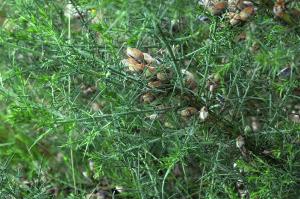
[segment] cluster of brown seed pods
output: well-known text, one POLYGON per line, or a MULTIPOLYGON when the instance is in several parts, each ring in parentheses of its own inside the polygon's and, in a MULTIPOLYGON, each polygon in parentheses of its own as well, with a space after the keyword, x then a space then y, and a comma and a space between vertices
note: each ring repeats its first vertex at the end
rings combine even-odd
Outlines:
POLYGON ((249 18, 255 14, 256 9, 251 1, 241 0, 230 0, 226 1, 210 0, 200 0, 200 5, 204 6, 211 14, 216 15, 222 15, 227 10, 229 11, 224 15, 229 19, 229 23, 234 26, 240 24, 249 20, 249 18))
MULTIPOLYGON (((159 94, 155 94, 155 89, 160 89, 166 91, 162 96, 166 97, 169 89, 171 92, 174 87, 172 85, 172 78, 174 73, 171 69, 164 66, 159 60, 154 58, 149 54, 143 52, 136 48, 132 48, 128 47, 126 51, 127 58, 122 60, 122 64, 126 66, 126 71, 132 73, 141 74, 139 75, 144 76, 147 82, 147 92, 143 93, 140 98, 142 103, 149 104, 156 100, 159 94)), ((199 110, 193 106, 189 106, 178 112, 182 118, 182 119, 187 120, 193 116, 198 115, 200 120, 204 121, 208 116, 208 109, 204 106, 199 110)), ((195 76, 192 72, 183 69, 180 71, 182 76, 184 85, 186 88, 192 92, 196 92, 198 85, 195 76)), ((151 114, 148 118, 152 120, 159 118, 159 114, 151 114)), ((166 106, 159 105, 159 109, 166 107, 166 106)))
POLYGON ((246 1, 242 0, 237 1, 233 0, 229 0, 229 5, 228 9, 229 11, 227 15, 229 17, 230 21, 229 21, 231 25, 237 25, 241 23, 245 22, 252 16, 253 16, 256 10, 256 9, 251 1, 246 1))
POLYGON ((220 15, 224 13, 228 18, 231 25, 237 25, 249 20, 250 17, 254 15, 257 9, 254 5, 268 8, 271 10, 272 9, 274 17, 290 25, 297 25, 299 21, 300 17, 300 12, 299 8, 292 8, 288 6, 294 1, 283 0, 267 1, 259 0, 261 1, 237 0, 199 0, 199 4, 207 9, 211 14, 216 15, 220 15))
MULTIPOLYGON (((129 72, 134 73, 139 73, 145 76, 146 77, 148 82, 147 85, 150 89, 157 89, 161 88, 167 84, 170 80, 172 76, 172 74, 167 72, 168 71, 159 70, 159 65, 162 65, 161 64, 157 59, 153 58, 150 54, 146 53, 143 52, 136 48, 132 48, 128 47, 126 51, 127 59, 123 59, 122 62, 127 68, 125 69, 129 72)), ((151 92, 150 91, 145 93, 141 96, 141 101, 145 103, 150 103, 156 99, 155 95, 151 92)))

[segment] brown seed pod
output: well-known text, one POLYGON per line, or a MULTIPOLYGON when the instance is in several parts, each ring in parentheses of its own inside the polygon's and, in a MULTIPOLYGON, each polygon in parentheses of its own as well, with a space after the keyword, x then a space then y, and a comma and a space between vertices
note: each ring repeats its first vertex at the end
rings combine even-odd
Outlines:
POLYGON ((185 85, 190 89, 193 90, 197 88, 197 83, 195 79, 195 76, 190 72, 184 69, 181 70, 181 71, 184 76, 185 81, 185 85))
POLYGON ((145 94, 141 96, 141 98, 142 102, 146 103, 150 103, 154 101, 155 100, 155 96, 151 93, 145 93, 145 94))
POLYGON ((233 26, 237 25, 241 23, 241 18, 239 14, 234 13, 230 15, 230 21, 229 21, 232 26, 233 26))
POLYGON ((242 10, 247 7, 252 6, 253 8, 253 3, 250 1, 243 0, 239 0, 237 4, 237 8, 240 10, 242 10))
POLYGON ((180 115, 183 117, 190 117, 196 114, 197 113, 197 109, 193 107, 188 107, 186 108, 180 112, 180 115))
POLYGON ((251 1, 241 0, 228 0, 228 7, 229 11, 234 12, 238 10, 242 10, 246 7, 251 6, 253 6, 253 3, 251 1))
POLYGON ((218 15, 222 14, 225 10, 227 6, 227 3, 224 1, 220 1, 222 2, 218 2, 213 5, 208 7, 208 10, 214 15, 218 15))
POLYGON ((150 54, 146 53, 143 53, 144 58, 143 58, 146 63, 149 64, 160 64, 160 63, 157 59, 153 58, 150 54))
POLYGON ((132 48, 128 47, 126 51, 127 56, 131 57, 132 58, 138 62, 142 63, 144 60, 144 56, 143 52, 136 48, 132 48))
POLYGON ((194 90, 197 88, 197 82, 195 81, 196 80, 191 78, 186 80, 186 84, 189 89, 194 90))
POLYGON ((284 16, 284 12, 286 9, 285 0, 277 0, 274 5, 273 10, 273 12, 276 18, 277 17, 282 18, 284 16))
POLYGON ((239 135, 236 139, 236 147, 240 149, 244 148, 245 146, 245 138, 243 136, 239 135))
POLYGON ((220 85, 220 76, 217 74, 210 76, 208 82, 207 81, 207 86, 210 92, 214 92, 220 85))
POLYGON ((82 92, 84 95, 90 95, 95 93, 97 89, 96 86, 87 85, 83 85, 81 86, 82 92))
POLYGON ((146 62, 147 64, 151 64, 155 62, 155 60, 151 55, 147 53, 143 53, 143 58, 146 62))
POLYGON ((238 13, 232 12, 227 12, 225 16, 227 16, 227 18, 231 19, 238 13))
POLYGON ((158 77, 156 78, 162 81, 164 81, 168 80, 167 74, 163 72, 159 72, 159 74, 158 72, 156 76, 158 77))
POLYGON ((146 65, 145 68, 146 69, 144 74, 146 77, 150 77, 155 75, 156 71, 156 68, 155 67, 146 65))
POLYGON ((199 118, 203 121, 205 121, 208 117, 209 115, 207 107, 204 106, 204 108, 203 106, 199 112, 199 118))
POLYGON ((158 80, 156 81, 150 81, 148 84, 149 87, 152 88, 158 88, 162 86, 162 82, 158 80))
POLYGON ((145 66, 144 64, 138 62, 134 59, 130 57, 127 59, 122 60, 122 63, 126 66, 127 66, 130 71, 135 72, 142 72, 144 70, 145 66))
POLYGON ((241 20, 243 21, 247 21, 254 13, 254 8, 253 6, 249 6, 249 7, 244 8, 240 13, 239 15, 241 20))
POLYGON ((98 103, 95 102, 91 104, 91 108, 94 112, 98 112, 97 111, 101 110, 102 106, 98 103))
POLYGON ((155 74, 156 72, 156 68, 151 66, 147 66, 146 64, 145 69, 144 76, 148 78, 152 78, 155 74))
POLYGON ((160 71, 162 72, 158 72, 156 76, 158 80, 165 82, 170 80, 172 77, 172 73, 170 72, 166 72, 160 71))

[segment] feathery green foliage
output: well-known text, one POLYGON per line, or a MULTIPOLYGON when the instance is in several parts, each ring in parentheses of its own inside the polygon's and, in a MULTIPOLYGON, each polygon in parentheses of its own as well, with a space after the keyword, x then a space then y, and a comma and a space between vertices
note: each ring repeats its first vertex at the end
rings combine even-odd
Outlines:
POLYGON ((299 104, 299 53, 300 38, 294 27, 286 26, 273 18, 263 5, 259 8, 255 17, 242 26, 231 27, 225 18, 210 15, 194 1, 172 1, 112 0, 94 1, 80 0, 71 2, 87 12, 77 18, 69 20, 63 13, 67 2, 32 0, 1 0, 1 8, 5 14, 0 34, 0 104, 0 155, 1 159, 0 182, 0 198, 83 198, 92 193, 104 194, 108 198, 238 198, 236 183, 241 179, 252 198, 295 198, 299 193, 299 124, 289 120, 289 105, 299 104), (136 47, 160 60, 163 67, 175 71, 170 85, 166 91, 152 90, 158 97, 152 104, 145 104, 140 101, 141 94, 148 92, 147 81, 142 75, 126 72, 125 67, 120 61, 126 57, 124 52, 128 46, 136 47), (203 122, 197 116, 184 121, 178 112, 188 106, 194 106, 199 110, 204 106, 209 107, 209 119, 203 122), (193 72, 197 77, 198 91, 193 92, 184 86, 181 68, 193 72), (249 153, 249 159, 242 156, 235 143, 239 135, 244 135, 249 153), (213 94, 207 90, 207 83, 212 75, 219 75, 221 85, 213 94), (258 131, 251 129, 251 117, 258 118, 261 126, 258 131), (287 66, 292 67, 292 74, 281 78, 280 71, 287 66), (154 113, 164 115, 162 120, 149 120, 148 116, 154 113), (209 16, 210 23, 200 22, 197 17, 205 14, 209 16), (236 39, 243 31, 248 38, 242 42, 236 39), (163 109, 158 110, 156 105, 165 105, 163 109), (124 191, 117 191, 116 186, 123 187, 124 191))

